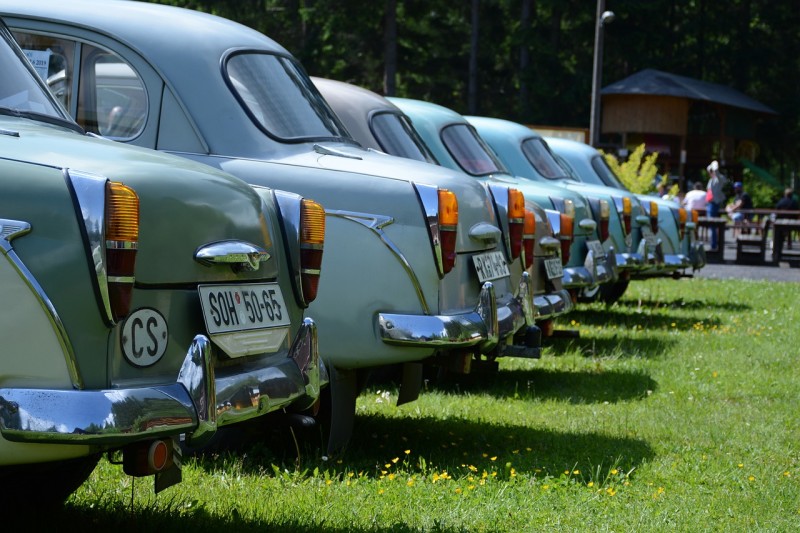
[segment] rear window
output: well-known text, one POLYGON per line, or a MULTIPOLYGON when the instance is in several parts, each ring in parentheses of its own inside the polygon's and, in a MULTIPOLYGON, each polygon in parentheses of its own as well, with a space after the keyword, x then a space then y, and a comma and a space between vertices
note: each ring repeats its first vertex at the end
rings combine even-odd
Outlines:
POLYGON ((550 179, 562 179, 566 177, 565 172, 555 159, 543 140, 539 138, 529 138, 522 142, 522 149, 526 158, 538 173, 545 178, 550 179))
POLYGON ((467 173, 475 176, 488 175, 494 173, 506 173, 505 169, 499 161, 493 155, 490 150, 470 126, 463 124, 456 124, 445 127, 442 131, 441 136, 445 146, 458 165, 467 173))
POLYGON ((385 112, 375 114, 371 119, 370 125, 373 133, 382 149, 389 154, 415 160, 436 164, 434 156, 428 151, 423 142, 405 117, 394 113, 385 112))

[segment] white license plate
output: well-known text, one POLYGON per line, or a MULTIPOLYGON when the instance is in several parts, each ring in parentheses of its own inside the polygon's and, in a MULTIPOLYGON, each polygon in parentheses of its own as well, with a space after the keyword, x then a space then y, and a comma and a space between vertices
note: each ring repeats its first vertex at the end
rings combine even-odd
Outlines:
POLYGON ((605 251, 602 245, 599 240, 588 240, 587 243, 588 248, 592 253, 595 258, 605 258, 605 251))
POLYGON ((203 285, 198 287, 205 322, 209 335, 290 325, 290 319, 280 288, 277 283, 264 283, 262 284, 230 285, 203 285))
POLYGON ((503 252, 497 251, 474 255, 472 257, 480 282, 484 282, 509 276, 510 274, 503 252))
POLYGON ((551 279, 563 278, 563 268, 560 257, 551 258, 545 259, 544 264, 548 279, 553 280, 551 279))

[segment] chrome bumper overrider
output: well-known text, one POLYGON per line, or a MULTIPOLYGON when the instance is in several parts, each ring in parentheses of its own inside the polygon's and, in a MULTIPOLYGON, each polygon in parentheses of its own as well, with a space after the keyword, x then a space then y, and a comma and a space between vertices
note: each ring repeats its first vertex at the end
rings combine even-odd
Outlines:
POLYGON ((536 320, 544 320, 556 317, 571 311, 573 307, 572 300, 569 293, 565 288, 554 292, 534 296, 534 305, 537 313, 536 320))
POLYGON ((649 267, 643 256, 638 253, 628 253, 625 252, 616 254, 616 260, 617 268, 621 270, 641 270, 649 267))
POLYGON ((383 342, 393 345, 447 347, 455 348, 476 346, 482 353, 487 353, 496 347, 499 341, 512 335, 526 323, 528 317, 532 325, 533 313, 529 304, 530 285, 528 273, 524 272, 520 280, 520 285, 516 296, 503 304, 498 304, 492 282, 485 282, 481 289, 478 303, 474 310, 467 313, 451 315, 409 315, 389 313, 379 313, 377 318, 379 334, 383 342))
POLYGON ((608 254, 604 257, 595 257, 592 251, 588 251, 583 266, 575 267, 565 267, 562 282, 563 286, 568 289, 579 289, 587 287, 593 287, 599 284, 611 281, 616 277, 616 262, 614 256, 608 254))
POLYGON ((158 386, 102 390, 53 390, 10 388, 0 388, 0 434, 9 441, 119 446, 146 439, 185 434, 191 444, 200 445, 215 432, 217 427, 254 417, 295 402, 310 405, 318 397, 321 387, 328 382, 328 374, 318 354, 316 326, 312 319, 305 319, 285 359, 266 367, 215 377, 214 358, 211 342, 205 335, 197 335, 190 346, 175 383, 158 386))

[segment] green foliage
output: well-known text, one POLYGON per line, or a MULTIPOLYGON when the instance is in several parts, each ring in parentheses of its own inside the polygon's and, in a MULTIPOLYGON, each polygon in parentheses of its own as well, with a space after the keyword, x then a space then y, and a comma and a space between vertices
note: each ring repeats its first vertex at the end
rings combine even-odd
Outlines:
MULTIPOLYGON (((656 188, 655 184, 658 170, 656 163, 658 156, 657 151, 645 156, 645 144, 640 144, 623 163, 613 154, 603 153, 604 158, 622 183, 632 192, 638 194, 646 194, 654 192, 656 188)), ((664 174, 659 181, 666 184, 668 178, 664 174)))
POLYGON ((784 190, 779 190, 767 183, 759 179, 750 170, 745 168, 743 181, 744 189, 750 196, 753 202, 754 208, 774 208, 775 204, 782 195, 784 190))

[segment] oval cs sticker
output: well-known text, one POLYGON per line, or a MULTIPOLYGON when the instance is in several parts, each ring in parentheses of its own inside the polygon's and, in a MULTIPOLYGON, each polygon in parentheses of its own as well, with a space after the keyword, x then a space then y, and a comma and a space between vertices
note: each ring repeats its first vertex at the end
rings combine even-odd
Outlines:
POLYGON ((142 308, 137 310, 128 317, 123 324, 121 341, 123 353, 127 360, 135 366, 144 367, 155 364, 165 353, 168 342, 168 329, 166 320, 157 310, 149 308, 142 308))

